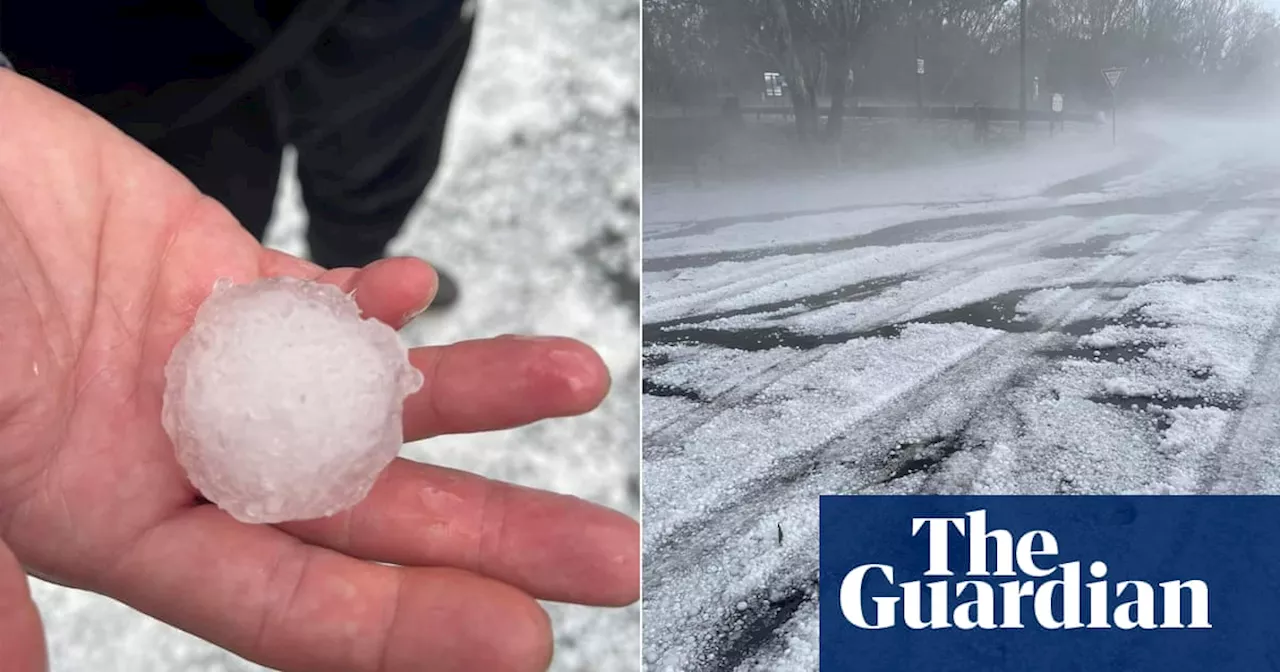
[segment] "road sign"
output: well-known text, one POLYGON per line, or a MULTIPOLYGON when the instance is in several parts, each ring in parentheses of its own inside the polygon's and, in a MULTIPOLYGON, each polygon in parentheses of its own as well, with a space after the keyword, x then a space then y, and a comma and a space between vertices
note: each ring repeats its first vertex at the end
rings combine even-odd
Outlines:
POLYGON ((1102 73, 1106 79, 1111 89, 1115 89, 1126 70, 1124 67, 1112 67, 1114 68, 1103 69, 1102 73))
POLYGON ((916 71, 919 76, 925 74, 925 62, 923 58, 916 58, 916 71))
POLYGON ((1115 92, 1117 85, 1126 69, 1122 67, 1105 68, 1102 72, 1108 83, 1112 94, 1112 111, 1111 116, 1112 120, 1113 142, 1114 146, 1116 143, 1116 97, 1115 92))
POLYGON ((1059 113, 1063 111, 1063 96, 1059 93, 1055 93, 1052 98, 1052 112, 1059 113))

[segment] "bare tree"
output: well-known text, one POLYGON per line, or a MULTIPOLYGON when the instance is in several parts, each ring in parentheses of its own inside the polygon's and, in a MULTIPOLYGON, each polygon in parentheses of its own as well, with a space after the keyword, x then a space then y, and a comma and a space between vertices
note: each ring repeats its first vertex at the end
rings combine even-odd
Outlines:
POLYGON ((825 133, 829 139, 837 139, 842 135, 847 88, 853 57, 869 31, 889 4, 884 0, 826 0, 816 22, 815 33, 828 62, 828 88, 831 98, 831 105, 825 133))
MULTIPOLYGON (((797 136, 807 142, 823 131, 830 140, 842 132, 845 101, 850 94, 916 98, 911 46, 916 37, 933 54, 935 76, 920 81, 934 96, 968 104, 978 99, 1012 100, 1018 89, 1018 14, 1016 4, 1005 0, 645 0, 645 88, 661 87, 663 96, 676 96, 683 90, 763 86, 762 69, 782 72, 794 110, 797 136), (825 129, 820 128, 819 97, 829 95, 832 102, 825 129)), ((1124 88, 1128 95, 1152 98, 1177 94, 1178 90, 1226 91, 1280 75, 1277 17, 1251 0, 1029 0, 1027 50, 1028 68, 1055 92, 1067 93, 1078 105, 1103 104, 1109 94, 1099 69, 1114 65, 1128 66, 1124 88)))

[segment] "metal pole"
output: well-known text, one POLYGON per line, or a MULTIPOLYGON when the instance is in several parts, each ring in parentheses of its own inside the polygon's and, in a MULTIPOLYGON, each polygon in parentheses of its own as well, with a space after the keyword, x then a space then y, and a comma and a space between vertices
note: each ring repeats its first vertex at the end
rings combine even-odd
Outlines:
POLYGON ((919 14, 917 13, 915 19, 914 49, 917 66, 916 70, 917 96, 917 112, 918 120, 922 122, 924 118, 923 105, 923 75, 920 73, 918 65, 920 57, 920 23, 919 14))
POLYGON ((1020 103, 1019 130, 1024 139, 1026 135, 1027 113, 1027 89, 1026 62, 1026 0, 1020 0, 1019 4, 1020 18, 1020 103))
POLYGON ((1117 144, 1116 131, 1116 98, 1114 86, 1113 86, 1111 91, 1112 105, 1112 116, 1113 138, 1113 147, 1117 144))

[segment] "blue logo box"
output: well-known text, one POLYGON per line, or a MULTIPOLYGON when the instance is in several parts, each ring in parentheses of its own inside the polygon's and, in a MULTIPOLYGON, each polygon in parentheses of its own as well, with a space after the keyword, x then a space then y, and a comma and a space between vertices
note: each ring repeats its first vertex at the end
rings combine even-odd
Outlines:
POLYGON ((1126 672, 1202 670, 1280 670, 1280 496, 825 496, 820 503, 820 665, 823 672, 854 671, 974 672, 980 670, 1126 672))

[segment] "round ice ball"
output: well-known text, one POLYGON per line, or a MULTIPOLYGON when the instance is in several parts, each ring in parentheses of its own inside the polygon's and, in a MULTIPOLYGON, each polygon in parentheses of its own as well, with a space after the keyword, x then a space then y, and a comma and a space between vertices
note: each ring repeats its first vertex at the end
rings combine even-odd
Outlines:
POLYGON ((402 414, 404 399, 422 386, 423 376, 408 362, 408 352, 393 329, 379 321, 362 319, 355 301, 333 285, 274 277, 238 286, 221 279, 198 311, 192 328, 177 344, 166 367, 162 423, 191 482, 209 500, 239 520, 252 523, 271 523, 325 517, 353 506, 366 496, 378 475, 397 455, 403 443, 402 414))

